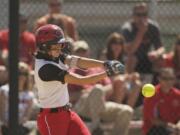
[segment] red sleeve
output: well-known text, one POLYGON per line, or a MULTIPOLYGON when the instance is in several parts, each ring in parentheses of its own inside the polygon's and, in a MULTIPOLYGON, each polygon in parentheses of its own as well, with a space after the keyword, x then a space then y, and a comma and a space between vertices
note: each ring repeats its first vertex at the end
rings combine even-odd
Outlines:
POLYGON ((32 34, 31 35, 30 46, 31 50, 29 51, 35 52, 36 46, 35 36, 32 34))
POLYGON ((177 119, 180 120, 180 89, 175 89, 175 95, 174 96, 177 100, 177 104, 176 102, 177 106, 177 116, 178 114, 177 119))
POLYGON ((24 32, 22 35, 21 40, 22 44, 23 44, 27 45, 25 46, 29 48, 28 49, 27 51, 29 52, 27 52, 31 57, 32 53, 36 52, 35 51, 36 45, 35 37, 33 33, 29 32, 24 32))
POLYGON ((4 49, 3 48, 2 41, 2 33, 0 31, 0 50, 4 49))
POLYGON ((165 63, 164 67, 168 67, 173 68, 174 67, 173 62, 173 58, 172 54, 166 54, 163 59, 164 59, 164 65, 165 63))
POLYGON ((8 30, 4 30, 0 32, 0 49, 3 50, 7 50, 8 48, 8 39, 9 41, 8 36, 8 30))
POLYGON ((154 117, 155 104, 156 100, 155 102, 155 97, 150 97, 152 98, 145 98, 144 100, 143 115, 143 119, 144 123, 143 128, 143 133, 146 134, 149 129, 150 129, 152 125, 151 126, 151 121, 154 117))

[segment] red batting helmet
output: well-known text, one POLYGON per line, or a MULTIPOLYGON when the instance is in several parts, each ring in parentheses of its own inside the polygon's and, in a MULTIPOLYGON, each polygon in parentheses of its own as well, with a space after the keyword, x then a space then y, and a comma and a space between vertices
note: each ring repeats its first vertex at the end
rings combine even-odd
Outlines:
POLYGON ((66 40, 65 40, 63 31, 59 26, 50 24, 46 24, 48 25, 41 26, 41 27, 37 29, 36 34, 35 33, 37 46, 38 47, 40 51, 45 53, 49 50, 51 45, 56 44, 61 44, 66 42, 66 40))

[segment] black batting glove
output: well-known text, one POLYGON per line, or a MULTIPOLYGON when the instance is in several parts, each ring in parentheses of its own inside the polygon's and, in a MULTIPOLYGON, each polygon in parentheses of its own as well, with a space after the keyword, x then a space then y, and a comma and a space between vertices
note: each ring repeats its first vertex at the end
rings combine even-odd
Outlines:
POLYGON ((113 76, 119 74, 123 74, 125 72, 125 68, 123 64, 120 62, 116 60, 111 60, 113 61, 106 61, 104 62, 104 66, 106 70, 107 75, 109 76, 113 76))

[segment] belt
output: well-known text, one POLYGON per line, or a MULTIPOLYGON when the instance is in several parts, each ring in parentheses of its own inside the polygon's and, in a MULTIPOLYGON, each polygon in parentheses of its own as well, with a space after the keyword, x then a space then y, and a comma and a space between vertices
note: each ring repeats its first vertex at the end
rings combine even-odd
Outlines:
POLYGON ((69 103, 64 106, 53 108, 40 108, 40 113, 44 112, 49 113, 57 113, 63 111, 69 111, 71 108, 71 104, 69 103))

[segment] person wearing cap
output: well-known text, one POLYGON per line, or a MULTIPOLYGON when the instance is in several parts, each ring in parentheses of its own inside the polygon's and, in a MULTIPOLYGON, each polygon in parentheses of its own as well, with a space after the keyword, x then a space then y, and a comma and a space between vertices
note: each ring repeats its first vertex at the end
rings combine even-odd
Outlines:
MULTIPOLYGON (((22 61, 26 63, 31 67, 33 67, 33 59, 32 54, 34 53, 35 49, 35 37, 33 33, 29 32, 27 28, 28 18, 24 14, 20 13, 19 16, 19 24, 20 22, 19 33, 20 42, 18 49, 19 47, 19 57, 20 61, 22 61)), ((0 31, 0 35, 1 55, 1 64, 6 65, 7 65, 8 53, 9 53, 8 49, 9 37, 9 30, 7 29, 0 31)))
POLYGON ((89 51, 90 49, 86 41, 80 40, 75 42, 74 41, 73 51, 76 52, 80 50, 82 50, 89 51))
POLYGON ((76 21, 73 17, 63 14, 62 11, 63 0, 48 0, 48 3, 49 13, 48 13, 45 15, 39 18, 35 23, 35 28, 34 28, 35 30, 41 26, 45 25, 46 24, 54 24, 59 26, 64 30, 65 35, 71 38, 76 41, 77 39, 78 41, 78 34, 76 26, 76 21), (60 26, 62 26, 63 24, 63 27, 60 26))

